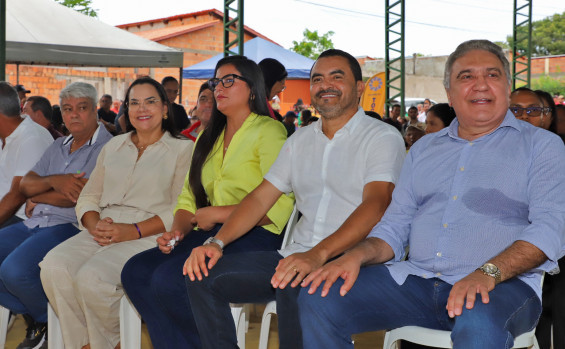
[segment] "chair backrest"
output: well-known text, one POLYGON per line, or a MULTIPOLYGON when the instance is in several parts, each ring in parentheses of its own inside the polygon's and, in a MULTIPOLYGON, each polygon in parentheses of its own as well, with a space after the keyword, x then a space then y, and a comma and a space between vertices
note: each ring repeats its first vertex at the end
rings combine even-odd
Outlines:
POLYGON ((281 245, 281 249, 287 246, 293 242, 292 238, 292 234, 299 217, 299 213, 295 204, 292 212, 285 229, 283 240, 281 245))

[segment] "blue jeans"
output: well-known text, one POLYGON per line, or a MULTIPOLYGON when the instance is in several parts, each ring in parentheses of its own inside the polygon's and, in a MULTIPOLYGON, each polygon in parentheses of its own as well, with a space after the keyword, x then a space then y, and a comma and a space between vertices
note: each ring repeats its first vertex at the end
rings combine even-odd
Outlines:
POLYGON ((255 252, 235 254, 222 257, 210 272, 208 277, 199 282, 185 278, 188 292, 199 333, 204 348, 237 348, 236 331, 230 309, 229 303, 266 303, 273 300, 277 301, 277 313, 279 328, 279 340, 281 349, 298 349, 302 347, 302 339, 298 315, 297 300, 300 287, 294 288, 287 286, 284 290, 272 288, 270 281, 278 263, 284 257, 275 251, 268 252, 255 252))
MULTIPOLYGON (((127 262, 122 271, 122 284, 128 296, 146 323, 154 348, 200 348, 201 344, 188 297, 182 272, 182 268, 192 249, 201 245, 207 238, 216 234, 222 225, 217 225, 214 229, 207 231, 192 231, 181 241, 169 255, 164 254, 157 248, 143 252, 133 257, 127 262)), ((242 237, 226 246, 223 256, 244 251, 256 251, 275 250, 281 246, 282 236, 278 236, 260 227, 256 227, 242 237)))
POLYGON ((38 265, 46 254, 54 247, 78 233, 79 229, 70 223, 40 228, 28 228, 21 222, 0 230, 0 304, 16 313, 29 314, 36 322, 47 322, 47 304, 48 300, 43 290, 40 278, 40 269, 38 265))
POLYGON ((449 318, 446 309, 447 299, 452 286, 438 279, 424 279, 411 274, 402 285, 398 285, 392 278, 387 268, 383 264, 362 268, 355 284, 348 294, 343 297, 339 295, 339 289, 344 282, 340 279, 334 284, 325 298, 320 297, 320 287, 315 294, 309 295, 305 288, 299 295, 300 320, 303 328, 303 340, 305 348, 354 348, 350 335, 357 333, 395 328, 412 325, 435 329, 452 331, 451 336, 454 348, 496 349, 511 348, 515 337, 534 328, 541 312, 541 302, 533 290, 517 278, 510 279, 498 285, 489 294, 490 300, 489 304, 483 304, 478 297, 472 310, 463 309, 463 314, 453 319, 449 318))

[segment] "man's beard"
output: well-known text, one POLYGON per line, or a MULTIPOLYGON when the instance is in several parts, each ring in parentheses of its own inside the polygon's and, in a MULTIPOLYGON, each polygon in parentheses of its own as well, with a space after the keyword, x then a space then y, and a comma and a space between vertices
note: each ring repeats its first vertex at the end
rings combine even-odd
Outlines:
MULTIPOLYGON (((336 94, 337 97, 341 97, 342 95, 341 91, 332 89, 328 89, 320 91, 316 95, 317 99, 313 101, 313 105, 323 118, 329 120, 334 119, 339 117, 343 114, 344 110, 348 109, 349 105, 343 105, 344 101, 340 99, 337 104, 329 105, 325 105, 323 102, 318 104, 317 101, 320 100, 322 94, 331 93, 336 94)), ((352 91, 353 93, 356 91, 352 91)))

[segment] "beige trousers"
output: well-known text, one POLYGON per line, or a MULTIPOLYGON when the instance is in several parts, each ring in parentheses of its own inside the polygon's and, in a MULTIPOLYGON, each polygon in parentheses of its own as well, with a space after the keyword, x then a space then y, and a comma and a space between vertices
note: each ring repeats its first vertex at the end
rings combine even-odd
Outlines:
MULTIPOLYGON (((90 342, 91 349, 113 349, 120 340, 119 317, 120 300, 124 293, 121 284, 121 272, 126 262, 136 254, 156 246, 157 235, 102 247, 95 242, 88 230, 84 230, 51 250, 39 265, 41 269, 41 279, 45 292, 61 323, 64 344, 67 349, 79 349, 90 342)), ((129 223, 142 221, 148 218, 132 212, 124 215, 124 212, 103 212, 102 217, 110 216, 117 222, 129 223)))

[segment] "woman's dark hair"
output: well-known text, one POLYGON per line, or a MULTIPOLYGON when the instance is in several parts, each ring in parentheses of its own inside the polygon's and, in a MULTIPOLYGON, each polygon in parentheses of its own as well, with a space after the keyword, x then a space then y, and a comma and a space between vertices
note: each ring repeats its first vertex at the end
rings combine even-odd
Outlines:
MULTIPOLYGON (((196 207, 201 208, 209 205, 208 198, 202 184, 202 169, 220 135, 226 126, 227 120, 225 115, 217 109, 216 101, 214 100, 212 112, 209 126, 204 130, 195 146, 189 173, 189 184, 195 198, 196 207)), ((220 67, 229 64, 233 65, 240 75, 244 78, 250 89, 249 105, 251 112, 268 117, 269 113, 265 91, 265 86, 263 76, 259 67, 256 63, 244 56, 236 56, 227 56, 220 60, 215 67, 214 77, 220 67)))
POLYGON ((453 120, 456 116, 455 112, 452 107, 448 106, 450 105, 446 103, 439 103, 434 105, 429 108, 428 113, 431 112, 435 115, 443 122, 444 126, 445 127, 449 126, 453 120))
POLYGON ((276 82, 287 78, 288 74, 284 66, 278 60, 271 58, 265 58, 258 64, 263 74, 265 83, 266 93, 267 98, 270 96, 272 88, 276 82))
POLYGON ((557 133, 557 125, 556 106, 552 96, 547 92, 542 90, 537 90, 533 91, 537 94, 537 96, 549 106, 551 110, 552 120, 548 130, 554 133, 557 133))
POLYGON ((170 135, 176 138, 181 138, 180 134, 174 122, 174 120, 172 108, 165 91, 162 85, 158 82, 150 77, 146 76, 137 79, 129 86, 124 99, 124 112, 126 127, 126 132, 135 131, 135 127, 131 124, 129 116, 129 98, 131 90, 134 86, 144 84, 148 84, 153 86, 157 91, 162 103, 167 106, 167 118, 162 120, 161 129, 170 133, 170 135))
POLYGON ((309 119, 312 117, 312 114, 310 110, 306 109, 301 112, 302 124, 307 124, 309 119))

